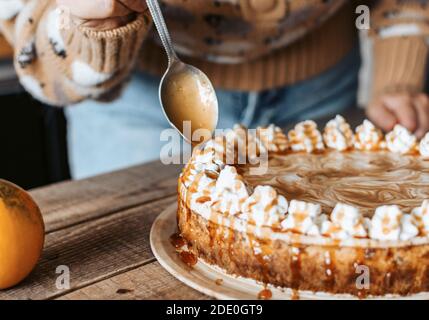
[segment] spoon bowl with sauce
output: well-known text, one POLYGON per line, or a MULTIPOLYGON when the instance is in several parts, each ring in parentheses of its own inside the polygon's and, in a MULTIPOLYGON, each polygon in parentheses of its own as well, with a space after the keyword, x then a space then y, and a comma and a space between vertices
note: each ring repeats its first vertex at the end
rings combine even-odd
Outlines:
POLYGON ((193 144, 198 144, 210 138, 216 128, 218 120, 218 103, 215 91, 209 79, 202 71, 195 67, 184 63, 177 57, 167 28, 160 8, 157 0, 147 0, 147 4, 162 43, 167 53, 168 59, 168 68, 161 80, 159 91, 159 97, 162 108, 165 115, 170 124, 180 132, 184 139, 193 144), (192 138, 198 129, 197 137, 192 138))

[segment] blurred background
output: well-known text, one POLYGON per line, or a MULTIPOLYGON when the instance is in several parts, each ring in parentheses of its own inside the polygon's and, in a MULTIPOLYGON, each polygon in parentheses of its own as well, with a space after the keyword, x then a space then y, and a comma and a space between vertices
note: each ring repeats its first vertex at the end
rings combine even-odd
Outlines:
MULTIPOLYGON (((71 179, 67 150, 67 124, 63 109, 46 105, 36 100, 21 87, 15 73, 12 60, 13 54, 12 49, 0 33, 0 136, 1 140, 0 153, 0 177, 13 182, 26 189, 38 187, 65 180, 71 179)), ((365 116, 363 110, 355 106, 351 106, 342 113, 348 120, 353 127, 359 124, 365 116)), ((323 126, 331 117, 317 119, 318 126, 323 126)), ((290 130, 295 123, 290 123, 284 130, 290 130)))
POLYGON ((66 134, 66 123, 62 109, 46 106, 35 100, 20 87, 12 63, 12 50, 0 34, 0 136, 1 140, 0 147, 0 177, 14 182, 26 189, 32 188, 71 178, 67 161, 66 134))

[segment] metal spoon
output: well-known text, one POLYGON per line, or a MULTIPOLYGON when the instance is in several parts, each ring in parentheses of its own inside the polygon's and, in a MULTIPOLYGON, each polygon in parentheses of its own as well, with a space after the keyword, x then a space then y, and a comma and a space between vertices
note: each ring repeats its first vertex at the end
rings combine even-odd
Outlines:
POLYGON ((147 4, 157 30, 168 57, 168 68, 161 80, 159 91, 159 98, 164 114, 171 125, 180 132, 183 137, 190 143, 197 144, 206 140, 211 137, 217 125, 218 119, 218 103, 215 91, 208 77, 200 70, 190 65, 184 63, 177 57, 159 5, 158 0, 147 0, 147 4))

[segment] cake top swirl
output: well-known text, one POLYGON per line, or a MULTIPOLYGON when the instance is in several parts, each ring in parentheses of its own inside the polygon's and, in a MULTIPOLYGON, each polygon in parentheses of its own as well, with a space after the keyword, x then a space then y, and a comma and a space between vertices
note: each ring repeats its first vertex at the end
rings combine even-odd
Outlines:
POLYGON ((353 238, 381 241, 406 241, 418 237, 427 237, 429 233, 429 199, 429 191, 426 185, 429 180, 429 162, 425 160, 429 154, 429 135, 419 142, 405 127, 397 126, 385 136, 367 119, 353 131, 343 117, 337 116, 327 124, 322 135, 313 121, 306 121, 298 124, 286 135, 277 127, 258 128, 253 136, 243 137, 243 127, 236 127, 228 136, 247 142, 254 140, 259 141, 259 152, 269 152, 269 165, 267 174, 259 176, 249 174, 248 166, 236 163, 225 164, 225 152, 235 152, 235 145, 229 147, 222 138, 216 138, 194 151, 193 157, 182 173, 181 178, 190 195, 190 207, 198 213, 209 215, 216 212, 226 217, 232 216, 256 227, 270 227, 281 232, 292 232, 317 237, 324 237, 343 240, 353 238), (200 186, 191 188, 195 183, 200 186))

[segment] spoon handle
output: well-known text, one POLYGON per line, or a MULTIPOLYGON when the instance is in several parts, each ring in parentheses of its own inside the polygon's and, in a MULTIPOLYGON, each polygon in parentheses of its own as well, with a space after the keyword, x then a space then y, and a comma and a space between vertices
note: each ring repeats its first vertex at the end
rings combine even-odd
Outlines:
POLYGON ((148 7, 153 19, 155 25, 160 37, 162 43, 166 51, 168 58, 168 62, 170 66, 173 61, 178 59, 173 46, 163 15, 159 5, 158 0, 146 0, 148 7))

